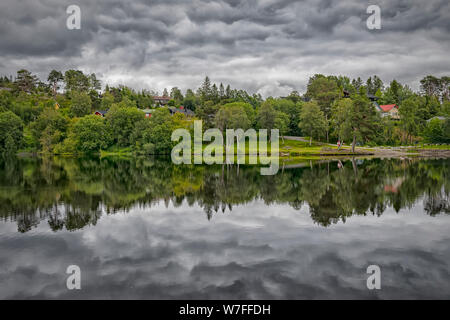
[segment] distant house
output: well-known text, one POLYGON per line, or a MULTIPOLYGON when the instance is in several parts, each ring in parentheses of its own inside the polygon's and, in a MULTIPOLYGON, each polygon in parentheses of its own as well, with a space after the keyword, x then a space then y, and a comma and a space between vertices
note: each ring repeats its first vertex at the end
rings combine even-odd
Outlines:
POLYGON ((107 111, 96 110, 94 114, 98 116, 105 117, 105 116, 107 112, 107 111))
POLYGON ((162 96, 153 96, 154 103, 157 105, 164 105, 168 104, 168 103, 171 99, 170 97, 162 96))
MULTIPOLYGON (((375 95, 367 93, 366 95, 369 100, 373 102, 375 102, 380 98, 375 95)), ((346 98, 350 98, 351 96, 351 95, 350 91, 349 91, 345 89, 343 89, 343 97, 346 98)))
POLYGON ((188 109, 184 108, 184 106, 180 106, 179 108, 173 107, 169 107, 169 110, 172 116, 173 115, 176 113, 180 113, 185 114, 185 115, 191 117, 189 116, 194 116, 194 112, 188 109))
POLYGON ((311 101, 311 98, 304 96, 302 96, 301 99, 303 102, 307 102, 311 101))
MULTIPOLYGON (((169 111, 171 116, 177 113, 181 113, 186 115, 187 116, 194 116, 194 112, 188 109, 186 109, 182 106, 178 107, 180 108, 173 107, 169 107, 167 108, 169 111)), ((156 109, 140 109, 141 111, 145 113, 145 117, 147 118, 151 118, 152 114, 156 109)))
POLYGON ((145 117, 148 118, 150 118, 155 109, 140 109, 141 111, 145 113, 145 117))
POLYGON ((390 117, 397 120, 400 119, 398 111, 399 107, 395 104, 383 105, 379 105, 376 103, 374 103, 378 111, 381 112, 382 117, 390 117))

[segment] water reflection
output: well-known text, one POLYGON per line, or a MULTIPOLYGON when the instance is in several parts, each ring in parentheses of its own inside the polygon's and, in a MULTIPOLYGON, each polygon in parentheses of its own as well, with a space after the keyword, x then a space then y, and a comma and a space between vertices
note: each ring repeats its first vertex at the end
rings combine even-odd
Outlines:
POLYGON ((255 167, 174 166, 162 159, 80 159, 59 157, 50 159, 28 158, 4 161, 0 168, 0 298, 107 298, 212 299, 383 298, 434 298, 447 299, 450 295, 449 179, 448 160, 360 160, 335 162, 288 164, 275 176, 261 176, 255 167), (82 291, 68 291, 65 285, 67 265, 79 265, 82 271, 82 291), (371 264, 380 265, 382 272, 382 290, 369 291, 366 286, 366 267, 371 264))
POLYGON ((148 208, 161 200, 180 207, 185 199, 188 205, 200 205, 209 220, 218 212, 232 211, 234 206, 248 203, 254 200, 262 200, 266 205, 277 204, 287 204, 296 210, 308 204, 311 219, 318 224, 325 227, 345 220, 352 215, 382 215, 388 205, 398 211, 403 208, 410 208, 424 197, 424 211, 430 215, 449 213, 450 173, 448 160, 351 160, 335 162, 328 161, 309 166, 309 163, 286 166, 276 176, 261 176, 257 167, 215 166, 173 166, 168 159, 141 158, 125 159, 73 158, 55 157, 51 158, 32 158, 10 159, 0 163, 0 218, 16 221, 20 232, 27 232, 46 219, 52 230, 76 230, 88 225, 95 225, 103 213, 112 214, 119 211, 128 211, 134 207, 148 208))

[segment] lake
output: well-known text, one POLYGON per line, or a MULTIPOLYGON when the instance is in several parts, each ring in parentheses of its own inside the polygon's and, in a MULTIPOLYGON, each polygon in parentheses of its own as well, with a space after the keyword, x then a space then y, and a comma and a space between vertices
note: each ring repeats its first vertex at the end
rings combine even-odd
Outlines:
POLYGON ((24 298, 69 299, 90 298, 203 299, 377 299, 450 298, 450 160, 442 159, 363 159, 305 162, 281 165, 277 176, 261 176, 257 166, 224 166, 174 165, 167 159, 145 158, 16 158, 0 161, 0 298, 20 299, 24 298), (81 290, 68 290, 66 285, 68 265, 78 265, 81 271, 81 290), (368 265, 378 265, 381 271, 381 289, 368 290, 368 265))

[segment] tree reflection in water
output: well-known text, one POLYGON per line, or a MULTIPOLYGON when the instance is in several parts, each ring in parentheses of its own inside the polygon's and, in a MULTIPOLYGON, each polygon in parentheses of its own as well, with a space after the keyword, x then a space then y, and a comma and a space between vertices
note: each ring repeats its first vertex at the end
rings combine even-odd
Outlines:
POLYGON ((155 203, 163 200, 168 205, 171 201, 174 206, 181 206, 185 200, 189 206, 196 204, 203 208, 209 220, 218 212, 232 211, 233 206, 259 200, 267 204, 288 204, 298 210, 307 203, 312 220, 322 226, 328 226, 354 215, 380 215, 391 205, 397 212, 403 208, 410 208, 419 201, 423 201, 425 213, 432 215, 450 212, 449 198, 450 188, 449 160, 428 159, 356 160, 327 161, 293 168, 286 167, 274 176, 261 176, 258 166, 226 166, 173 165, 169 159, 141 158, 124 159, 108 158, 76 158, 54 157, 50 158, 21 158, 5 159, 0 162, 0 217, 4 220, 16 221, 20 232, 29 231, 43 220, 47 220, 52 230, 76 230, 96 223, 103 214, 112 214, 119 211, 127 211, 136 206, 149 208, 155 203))

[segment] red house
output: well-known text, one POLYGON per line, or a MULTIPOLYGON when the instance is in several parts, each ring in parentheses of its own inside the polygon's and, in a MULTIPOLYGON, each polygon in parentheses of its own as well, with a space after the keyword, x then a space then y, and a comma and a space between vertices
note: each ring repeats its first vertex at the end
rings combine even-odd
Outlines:
POLYGON ((395 104, 391 104, 387 105, 377 105, 377 109, 381 112, 383 117, 389 116, 394 119, 399 119, 399 115, 398 111, 399 107, 395 104))
POLYGON ((96 110, 94 114, 98 116, 105 117, 105 116, 107 112, 107 111, 96 110))

